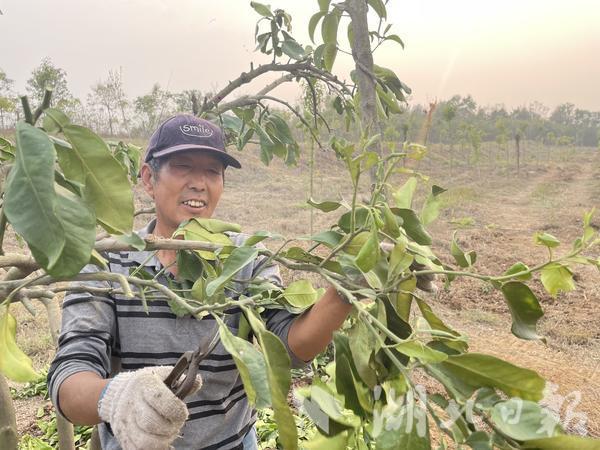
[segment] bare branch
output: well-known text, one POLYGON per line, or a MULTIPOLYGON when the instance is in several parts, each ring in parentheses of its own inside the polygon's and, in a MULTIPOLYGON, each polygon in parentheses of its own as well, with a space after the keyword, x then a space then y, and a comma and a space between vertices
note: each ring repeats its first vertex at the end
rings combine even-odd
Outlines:
POLYGON ((282 84, 293 80, 295 76, 292 74, 288 74, 279 78, 273 82, 269 84, 259 91, 256 95, 259 96, 265 95, 267 94, 277 87, 282 84))
MULTIPOLYGON (((294 63, 285 64, 273 63, 261 65, 256 68, 252 68, 249 72, 244 72, 236 79, 232 81, 210 99, 206 100, 200 109, 200 114, 215 108, 231 93, 243 85, 249 83, 258 77, 266 73, 273 72, 287 72, 293 76, 317 76, 328 84, 334 84, 340 86, 348 92, 344 83, 337 78, 337 76, 331 74, 314 66, 311 59, 294 63)), ((265 92, 267 92, 285 81, 277 81, 266 86, 263 90, 268 88, 275 83, 275 86, 265 92)))

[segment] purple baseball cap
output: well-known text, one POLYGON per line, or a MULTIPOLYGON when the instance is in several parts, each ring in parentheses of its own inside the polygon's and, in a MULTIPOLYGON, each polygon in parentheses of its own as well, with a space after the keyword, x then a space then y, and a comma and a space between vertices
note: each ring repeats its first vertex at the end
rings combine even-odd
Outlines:
POLYGON ((181 114, 169 118, 160 125, 150 138, 144 161, 148 162, 152 159, 187 150, 199 150, 212 152, 216 156, 220 158, 226 166, 232 166, 236 168, 242 168, 239 161, 226 152, 222 130, 216 125, 204 119, 188 114, 181 114))

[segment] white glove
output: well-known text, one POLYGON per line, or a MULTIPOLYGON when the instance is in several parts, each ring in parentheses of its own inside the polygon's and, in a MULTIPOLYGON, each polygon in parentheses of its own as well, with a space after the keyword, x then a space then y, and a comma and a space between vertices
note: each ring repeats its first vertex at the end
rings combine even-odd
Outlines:
MULTIPOLYGON (((115 436, 124 450, 163 450, 168 449, 171 442, 176 439, 188 416, 188 411, 185 403, 173 394, 163 381, 172 370, 173 366, 160 366, 143 368, 136 371, 121 373, 111 380, 107 387, 98 404, 98 412, 101 419, 109 423, 115 436)), ((202 384, 202 380, 199 374, 196 379, 192 393, 198 390, 202 384)))

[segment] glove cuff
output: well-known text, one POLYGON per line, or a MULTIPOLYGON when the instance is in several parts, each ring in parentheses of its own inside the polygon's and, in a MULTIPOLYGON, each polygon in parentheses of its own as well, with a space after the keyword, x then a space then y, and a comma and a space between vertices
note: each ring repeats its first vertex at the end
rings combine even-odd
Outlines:
POLYGON ((111 379, 105 387, 99 398, 97 408, 100 419, 106 422, 110 422, 113 408, 112 406, 116 398, 120 395, 128 380, 132 376, 132 372, 124 372, 111 379))

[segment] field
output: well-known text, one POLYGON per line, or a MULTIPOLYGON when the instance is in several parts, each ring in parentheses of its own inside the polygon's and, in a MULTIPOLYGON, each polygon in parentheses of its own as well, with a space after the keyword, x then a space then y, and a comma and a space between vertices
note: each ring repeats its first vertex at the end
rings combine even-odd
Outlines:
MULTIPOLYGON (((430 176, 429 182, 445 187, 443 212, 430 229, 435 241, 434 249, 445 262, 451 263, 449 244, 454 230, 458 229, 461 248, 477 250, 478 260, 474 268, 481 273, 499 274, 519 260, 531 266, 547 257, 546 250, 533 244, 532 235, 537 231, 545 231, 556 236, 567 249, 580 232, 583 212, 597 205, 600 194, 600 153, 596 149, 540 148, 526 142, 524 160, 519 175, 511 163, 483 158, 477 163, 455 163, 451 174, 446 158, 446 149, 434 145, 429 155, 422 161, 410 161, 408 165, 430 176)), ((547 343, 517 340, 510 332, 510 314, 500 294, 488 285, 473 279, 458 279, 447 292, 442 288, 434 295, 432 304, 441 317, 469 336, 471 350, 491 353, 519 365, 539 371, 555 389, 548 401, 549 406, 559 412, 565 426, 575 432, 586 432, 591 436, 600 437, 600 277, 596 268, 582 267, 577 270, 575 291, 552 298, 544 293, 539 280, 532 284, 546 314, 541 323, 541 333, 547 337, 547 343)), ((251 149, 240 155, 244 170, 227 170, 225 193, 216 214, 218 218, 239 223, 244 231, 268 230, 290 237, 309 234, 311 209, 307 206, 309 173, 306 155, 298 167, 287 168, 277 160, 265 168, 251 149)), ((52 348, 44 312, 33 318, 18 305, 19 342, 27 353, 31 355, 37 368, 44 368, 51 360, 52 348)), ((347 176, 333 155, 316 150, 315 195, 317 200, 349 198, 350 192, 347 176)), ((35 412, 44 401, 36 398, 16 401, 19 430, 26 433, 35 422, 35 412)), ((324 229, 335 220, 335 212, 328 215, 316 212, 314 230, 324 229)), ((149 201, 138 187, 140 208, 149 206, 149 201)), ((416 205, 427 191, 423 184, 416 205)), ((399 175, 394 184, 398 187, 402 181, 399 175)), ((290 281, 290 274, 284 273, 286 280, 290 281)))

